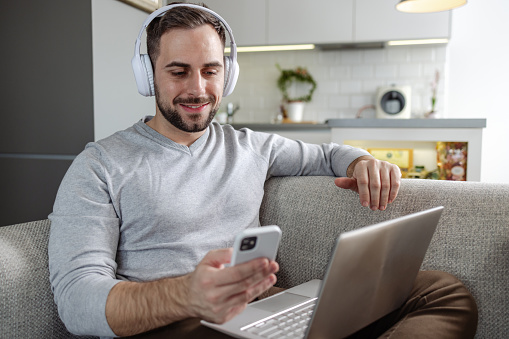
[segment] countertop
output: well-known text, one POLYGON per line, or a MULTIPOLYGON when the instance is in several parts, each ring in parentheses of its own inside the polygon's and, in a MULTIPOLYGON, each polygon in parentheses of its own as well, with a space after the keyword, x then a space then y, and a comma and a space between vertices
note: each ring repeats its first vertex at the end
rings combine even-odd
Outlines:
POLYGON ((303 131, 308 130, 312 131, 327 130, 333 128, 486 128, 486 119, 365 119, 361 118, 359 119, 330 119, 325 124, 303 123, 281 123, 277 124, 249 123, 235 123, 231 125, 236 129, 246 127, 253 130, 272 131, 303 131))
POLYGON ((486 128, 486 119, 364 119, 360 119, 332 119, 327 121, 327 125, 332 128, 336 127, 341 128, 486 128))
POLYGON ((303 131, 307 130, 318 131, 323 130, 325 131, 330 130, 330 126, 327 124, 301 123, 269 123, 265 124, 261 123, 233 123, 232 126, 236 129, 244 128, 248 128, 252 130, 263 131, 303 131))

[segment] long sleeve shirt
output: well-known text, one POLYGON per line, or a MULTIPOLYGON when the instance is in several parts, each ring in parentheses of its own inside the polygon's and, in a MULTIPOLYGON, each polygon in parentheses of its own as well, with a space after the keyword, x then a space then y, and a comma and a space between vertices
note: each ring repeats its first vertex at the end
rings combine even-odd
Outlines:
POLYGON ((313 145, 247 129, 236 130, 227 125, 211 124, 204 134, 189 147, 178 144, 158 133, 145 124, 147 117, 129 128, 100 141, 88 144, 83 152, 78 155, 61 183, 50 219, 52 223, 49 244, 50 279, 60 316, 70 331, 79 334, 114 336, 106 320, 105 307, 108 293, 115 284, 123 280, 144 281, 183 275, 191 272, 209 250, 231 247, 235 235, 246 228, 259 226, 259 209, 263 198, 265 181, 271 177, 312 175, 346 176, 346 171, 351 162, 368 152, 348 146, 332 144, 313 145))

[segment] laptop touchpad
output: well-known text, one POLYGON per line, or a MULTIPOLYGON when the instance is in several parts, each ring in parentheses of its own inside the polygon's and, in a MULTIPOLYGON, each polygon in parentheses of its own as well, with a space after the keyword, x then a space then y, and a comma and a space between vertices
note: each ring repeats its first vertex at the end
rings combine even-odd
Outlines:
POLYGON ((311 299, 311 298, 304 296, 299 295, 288 292, 282 292, 284 293, 268 298, 264 299, 256 303, 249 305, 251 307, 271 312, 277 312, 311 299))

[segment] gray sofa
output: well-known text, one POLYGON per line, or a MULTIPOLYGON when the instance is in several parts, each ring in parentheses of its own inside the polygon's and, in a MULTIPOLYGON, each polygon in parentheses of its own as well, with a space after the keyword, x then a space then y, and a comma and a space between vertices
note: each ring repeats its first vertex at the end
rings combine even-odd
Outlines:
MULTIPOLYGON (((325 271, 328 258, 334 246, 335 237, 341 232, 440 205, 446 206, 439 225, 423 265, 423 269, 444 270, 457 276, 471 291, 478 303, 479 317, 478 338, 505 338, 509 332, 509 297, 507 292, 509 287, 509 185, 468 182, 452 182, 410 179, 404 180, 397 200, 384 212, 369 210, 360 206, 357 193, 336 188, 331 177, 286 177, 272 179, 266 183, 266 192, 260 215, 262 225, 277 224, 283 229, 282 245, 277 258, 282 268, 278 278, 278 285, 284 287, 292 286, 313 278, 321 278, 325 271)), ((0 227, 0 338, 72 338, 58 318, 48 280, 47 246, 50 224, 48 220, 0 227)))

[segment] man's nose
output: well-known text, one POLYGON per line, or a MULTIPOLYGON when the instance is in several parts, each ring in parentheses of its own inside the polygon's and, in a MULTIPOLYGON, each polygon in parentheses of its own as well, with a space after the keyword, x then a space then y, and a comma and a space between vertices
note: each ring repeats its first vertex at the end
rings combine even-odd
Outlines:
POLYGON ((191 75, 188 79, 187 89, 189 93, 189 94, 197 96, 199 96, 205 93, 206 81, 200 72, 196 72, 191 74, 191 75))

